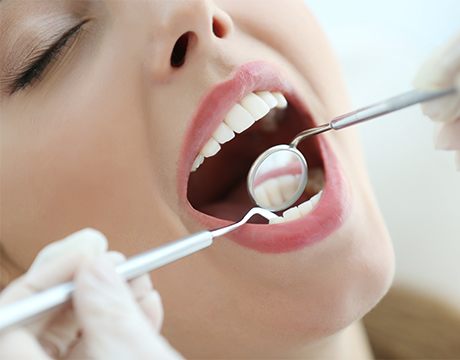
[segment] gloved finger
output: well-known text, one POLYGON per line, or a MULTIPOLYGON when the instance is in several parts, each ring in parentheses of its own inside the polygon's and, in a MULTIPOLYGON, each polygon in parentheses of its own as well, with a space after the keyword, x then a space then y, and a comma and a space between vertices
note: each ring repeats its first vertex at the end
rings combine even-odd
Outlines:
MULTIPOLYGON (((133 325, 133 319, 138 322, 138 326, 145 326, 149 329, 151 329, 144 316, 140 308, 136 302, 126 282, 115 272, 115 268, 106 256, 101 256, 93 261, 87 263, 80 269, 75 278, 75 285, 74 304, 76 313, 82 323, 82 327, 87 333, 91 333, 97 328, 114 328, 115 323, 125 322, 126 335, 132 330, 126 327, 133 325)), ((119 331, 125 331, 121 329, 119 331)))
MULTIPOLYGON (((136 301, 156 331, 160 331, 163 320, 163 309, 160 295, 153 287, 151 279, 149 274, 144 274, 128 282, 128 285, 136 301)), ((114 251, 112 251, 107 254, 111 257, 111 262, 116 265, 126 261, 126 257, 121 253, 114 251)))
POLYGON ((454 77, 460 70, 460 34, 458 34, 445 45, 433 53, 433 55, 423 64, 415 78, 414 85, 417 88, 430 90, 444 88, 453 84, 454 77))
POLYGON ((452 122, 460 118, 460 33, 454 39, 438 50, 423 64, 414 81, 414 85, 416 88, 429 90, 447 88, 453 86, 457 88, 457 93, 435 100, 424 103, 421 105, 423 113, 435 121, 444 122, 452 122))
POLYGON ((455 121, 450 123, 443 124, 439 129, 435 141, 435 145, 437 149, 448 150, 460 150, 460 118, 455 121))
POLYGON ((1 306, 52 286, 70 280, 78 266, 84 258, 90 258, 100 254, 107 249, 107 239, 99 232, 92 229, 83 229, 56 243, 51 244, 45 247, 39 254, 28 272, 24 275, 14 281, 1 293, 0 300, 0 306, 1 306), (50 253, 59 254, 63 255, 50 261, 50 253))
MULTIPOLYGON (((69 349, 75 344, 78 339, 78 335, 80 328, 73 310, 70 306, 66 306, 62 313, 53 320, 42 333, 39 337, 40 342, 50 356, 54 358, 62 358, 67 354, 69 349)), ((120 253, 111 251, 106 254, 109 260, 114 264, 119 264, 127 259, 120 253)))
POLYGON ((107 250, 108 245, 105 236, 97 230, 90 228, 86 228, 72 234, 61 240, 52 243, 43 248, 38 254, 34 260, 29 270, 30 271, 40 266, 49 262, 50 260, 58 258, 60 255, 71 252, 80 254, 84 257, 92 257, 100 255, 107 250))
MULTIPOLYGON (((455 94, 435 100, 424 103, 421 106, 423 113, 434 121, 439 122, 452 122, 460 119, 460 96, 455 94)), ((460 80, 460 74, 459 77, 460 80)))
POLYGON ((32 335, 23 329, 15 329, 0 336, 0 350, 1 358, 5 360, 29 359, 46 360, 52 360, 43 350, 40 345, 32 335))
POLYGON ((37 337, 39 342, 48 355, 54 358, 63 358, 78 339, 79 329, 79 325, 77 322, 73 311, 68 304, 66 308, 61 310, 60 313, 53 318, 48 325, 37 337))
MULTIPOLYGON (((71 279, 76 270, 80 265, 83 259, 93 257, 97 254, 103 252, 107 247, 107 242, 104 236, 100 233, 91 229, 84 229, 58 242, 60 246, 51 245, 42 250, 35 265, 23 276, 16 280, 1 293, 0 300, 0 306, 10 303, 33 294, 37 292, 71 279), (50 257, 48 251, 59 257, 54 259, 50 257)), ((57 309, 40 318, 27 328, 35 334, 42 332, 47 325, 61 311, 57 309)))
POLYGON ((96 358, 140 358, 157 355, 160 359, 166 357, 159 354, 152 353, 152 349, 158 346, 163 349, 164 345, 159 345, 159 337, 152 328, 139 306, 136 302, 131 291, 127 285, 115 271, 114 266, 102 255, 96 260, 81 269, 76 276, 75 283, 76 288, 74 298, 75 311, 82 326, 83 334, 90 355, 96 358))
POLYGON ((130 288, 137 302, 152 325, 156 331, 160 331, 163 320, 163 309, 160 295, 153 287, 151 279, 149 274, 145 274, 129 282, 130 288))

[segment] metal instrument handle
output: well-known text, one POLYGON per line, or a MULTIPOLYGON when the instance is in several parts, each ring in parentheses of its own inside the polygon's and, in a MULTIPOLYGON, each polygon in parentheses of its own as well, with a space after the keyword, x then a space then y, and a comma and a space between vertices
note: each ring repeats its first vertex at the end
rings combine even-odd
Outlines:
POLYGON ((369 120, 413 105, 448 95, 453 94, 457 91, 455 87, 450 89, 436 90, 432 91, 414 90, 395 96, 380 102, 337 117, 330 122, 330 128, 337 130, 369 120))
POLYGON ((161 246, 132 257, 125 262, 117 266, 117 272, 126 279, 129 280, 168 264, 184 257, 190 255, 211 245, 213 241, 213 234, 209 231, 202 231, 161 246))
MULTIPOLYGON (((209 231, 202 231, 137 255, 130 258, 125 262, 117 266, 116 271, 126 279, 129 280, 146 273, 210 246, 213 241, 213 234, 209 231)), ((45 290, 26 298, 0 308, 0 331, 17 324, 30 320, 67 302, 71 299, 74 288, 73 282, 67 282, 45 290)))

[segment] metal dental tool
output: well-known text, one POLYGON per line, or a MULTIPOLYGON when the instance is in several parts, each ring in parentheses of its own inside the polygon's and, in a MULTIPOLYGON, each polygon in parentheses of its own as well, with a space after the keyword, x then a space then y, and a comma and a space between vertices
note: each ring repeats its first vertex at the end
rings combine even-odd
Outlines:
POLYGON ((306 138, 332 130, 338 130, 370 120, 405 108, 420 103, 436 99, 445 96, 454 94, 458 89, 455 88, 430 91, 413 90, 343 115, 335 118, 328 123, 317 127, 305 130, 296 135, 289 145, 278 145, 270 148, 261 154, 252 165, 248 174, 247 181, 248 191, 254 203, 263 208, 273 211, 281 211, 293 205, 304 192, 308 179, 308 167, 306 159, 297 148, 298 144, 306 138), (280 194, 269 199, 262 185, 269 181, 276 181, 280 194))
MULTIPOLYGON (((127 280, 132 279, 208 247, 212 244, 214 238, 222 236, 239 228, 245 224, 255 215, 259 215, 268 220, 277 216, 269 211, 264 209, 255 207, 249 210, 245 216, 239 221, 224 227, 209 231, 202 231, 142 253, 127 259, 127 261, 117 266, 116 271, 127 280)), ((72 282, 67 282, 43 291, 31 296, 0 308, 0 331, 34 318, 43 313, 53 309, 69 301, 74 290, 74 286, 72 282)))

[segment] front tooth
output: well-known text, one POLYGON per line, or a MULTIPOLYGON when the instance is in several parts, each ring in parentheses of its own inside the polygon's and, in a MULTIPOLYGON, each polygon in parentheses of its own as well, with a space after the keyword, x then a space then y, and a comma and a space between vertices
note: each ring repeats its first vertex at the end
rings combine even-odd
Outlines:
POLYGON ((241 105, 251 114, 256 121, 260 119, 268 113, 270 109, 266 102, 259 97, 255 93, 251 93, 246 96, 240 101, 241 105))
POLYGON ((299 185, 299 177, 294 175, 284 175, 286 176, 282 176, 278 177, 278 179, 280 190, 285 201, 288 200, 292 199, 294 194, 295 194, 298 189, 299 185))
POLYGON ((309 200, 312 204, 312 206, 316 205, 319 201, 321 197, 322 193, 322 191, 321 191, 315 195, 309 200))
POLYGON ((281 193, 280 187, 276 179, 268 179, 263 185, 267 194, 269 199, 270 199, 271 206, 276 207, 284 203, 283 197, 281 193))
POLYGON ((213 138, 211 138, 204 146, 201 151, 200 153, 205 157, 207 158, 212 156, 216 154, 221 148, 220 144, 213 138))
POLYGON ((235 137, 235 134, 229 126, 222 122, 216 130, 213 135, 214 139, 221 144, 223 144, 231 140, 235 137))
POLYGON ((249 128, 255 121, 251 114, 246 110, 239 104, 235 104, 225 117, 224 121, 235 133, 240 133, 249 128))
POLYGON ((318 202, 321 197, 322 193, 322 191, 321 191, 312 197, 307 201, 299 205, 298 207, 300 211, 302 216, 306 216, 314 207, 318 202))
POLYGON ((256 92, 256 93, 261 99, 265 101, 270 108, 273 108, 277 106, 278 102, 272 93, 268 91, 262 91, 260 92, 256 92))
POLYGON ((285 221, 286 220, 282 217, 280 216, 278 217, 277 217, 269 219, 269 224, 275 224, 284 223, 285 221))
POLYGON ((192 167, 191 171, 193 172, 196 171, 203 162, 204 160, 204 156, 201 154, 199 154, 194 161, 192 167))
POLYGON ((269 208, 271 207, 271 203, 269 198, 265 190, 265 188, 262 184, 262 186, 257 186, 254 191, 254 196, 256 201, 258 205, 265 208, 269 208))
POLYGON ((312 210, 313 206, 311 202, 310 201, 306 201, 298 206, 300 212, 302 216, 305 216, 312 210))
POLYGON ((287 101, 283 94, 279 92, 273 92, 273 96, 275 97, 277 101, 277 106, 275 107, 282 108, 286 108, 288 103, 287 102, 287 101))
POLYGON ((295 220, 301 217, 302 216, 300 210, 298 209, 299 208, 295 206, 291 208, 290 208, 283 212, 283 217, 286 221, 290 221, 295 220))

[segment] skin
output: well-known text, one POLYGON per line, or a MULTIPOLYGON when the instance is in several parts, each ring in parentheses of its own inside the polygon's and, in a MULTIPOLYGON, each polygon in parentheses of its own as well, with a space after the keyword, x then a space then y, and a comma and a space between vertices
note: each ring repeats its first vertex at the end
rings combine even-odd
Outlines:
MULTIPOLYGON (((189 1, 181 0, 59 2, 51 0, 22 1, 2 0, 0 4, 0 68, 2 79, 1 112, 0 197, 1 211, 0 240, 7 254, 25 270, 42 246, 84 227, 94 227, 106 234, 112 249, 131 255, 201 229, 200 225, 190 218, 177 195, 177 165, 182 139, 192 114, 210 87, 228 78, 235 67, 252 60, 266 60, 282 68, 303 98, 307 98, 317 122, 349 110, 346 93, 336 61, 318 24, 301 1, 252 0, 189 1), (75 20, 69 20, 75 4, 84 5, 78 11, 89 21, 73 43, 45 72, 41 79, 25 89, 12 94, 5 92, 4 70, 8 63, 22 61, 17 45, 27 46, 63 27, 71 27, 75 20), (176 40, 188 30, 194 34, 184 65, 178 68, 170 67, 170 55, 176 40), (212 30, 213 17, 223 31, 218 37, 212 30)), ((260 254, 223 239, 212 248, 155 272, 154 283, 162 296, 165 309, 164 335, 185 357, 275 357, 282 358, 306 356, 366 356, 365 339, 356 322, 379 301, 389 287, 393 274, 393 254, 391 244, 370 188, 359 148, 353 130, 325 134, 342 165, 352 199, 351 212, 342 227, 322 242, 295 252, 280 254, 260 254)))

